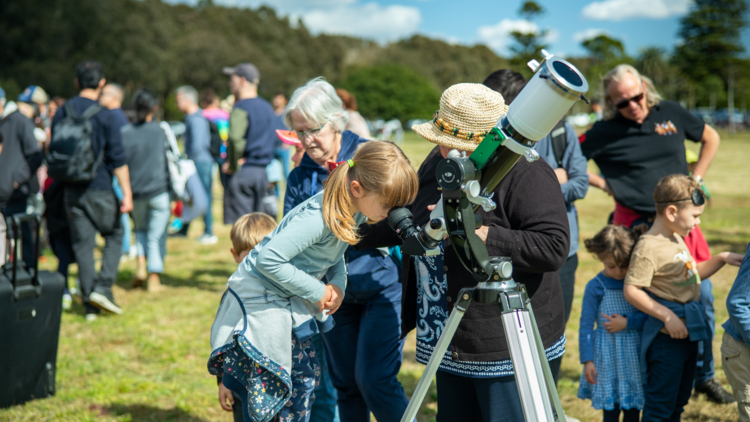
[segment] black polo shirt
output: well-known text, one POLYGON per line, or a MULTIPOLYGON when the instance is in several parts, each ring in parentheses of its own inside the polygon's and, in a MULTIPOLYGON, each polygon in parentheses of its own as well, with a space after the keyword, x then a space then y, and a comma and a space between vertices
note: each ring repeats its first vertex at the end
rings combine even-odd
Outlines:
POLYGON ((701 119, 691 114, 678 104, 670 101, 663 101, 651 109, 644 122, 640 124, 625 118, 619 113, 611 120, 597 122, 585 135, 585 141, 580 145, 585 158, 594 160, 611 189, 617 202, 624 206, 643 213, 652 213, 656 211, 652 193, 661 178, 671 174, 688 174, 688 169, 684 144, 685 139, 697 142, 702 138, 705 124, 701 119))

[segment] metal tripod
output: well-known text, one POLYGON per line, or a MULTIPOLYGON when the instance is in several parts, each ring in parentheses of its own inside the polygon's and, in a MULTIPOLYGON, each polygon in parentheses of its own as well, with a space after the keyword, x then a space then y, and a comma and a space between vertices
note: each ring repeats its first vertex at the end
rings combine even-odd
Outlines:
POLYGON ((502 308, 503 327, 508 345, 524 415, 527 422, 550 422, 557 421, 566 422, 557 392, 525 286, 517 284, 512 280, 512 265, 509 259, 495 257, 490 260, 492 271, 490 281, 479 283, 476 287, 461 289, 458 299, 407 407, 400 422, 413 422, 457 328, 470 305, 474 301, 481 303, 495 303, 502 308))

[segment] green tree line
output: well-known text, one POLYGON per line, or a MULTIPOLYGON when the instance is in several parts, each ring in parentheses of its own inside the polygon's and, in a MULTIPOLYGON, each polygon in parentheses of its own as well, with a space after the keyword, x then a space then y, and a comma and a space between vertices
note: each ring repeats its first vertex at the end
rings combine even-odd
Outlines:
MULTIPOLYGON (((480 82, 492 71, 507 67, 529 74, 524 64, 544 47, 544 29, 534 34, 514 33, 513 57, 500 57, 484 45, 455 45, 418 35, 385 45, 353 37, 311 34, 302 22, 293 22, 265 6, 256 9, 223 7, 204 0, 195 7, 168 4, 158 0, 7 0, 0 3, 0 84, 12 100, 27 85, 41 85, 50 95, 68 97, 75 95, 75 64, 89 58, 104 63, 108 80, 124 85, 126 96, 145 86, 160 94, 169 106, 174 89, 187 83, 199 89, 211 88, 223 96, 228 94, 227 80, 220 68, 252 61, 261 71, 261 95, 268 99, 280 91, 290 96, 294 89, 311 78, 322 75, 335 85, 349 89, 358 97, 362 114, 370 118, 429 118, 436 108, 441 91, 458 82, 480 82)), ((694 9, 681 23, 682 44, 671 53, 655 47, 643 50, 637 57, 628 57, 621 41, 603 34, 581 43, 588 53, 585 57, 569 58, 589 79, 592 97, 602 96, 598 84, 602 75, 617 63, 632 63, 652 78, 667 98, 683 101, 689 106, 724 104, 730 90, 741 102, 750 91, 750 63, 739 56, 744 52, 738 33, 744 26, 747 6, 744 0, 696 0, 694 9)), ((532 19, 545 13, 543 7, 529 0, 519 9, 519 16, 532 19)), ((180 117, 174 108, 166 106, 167 118, 180 117)))

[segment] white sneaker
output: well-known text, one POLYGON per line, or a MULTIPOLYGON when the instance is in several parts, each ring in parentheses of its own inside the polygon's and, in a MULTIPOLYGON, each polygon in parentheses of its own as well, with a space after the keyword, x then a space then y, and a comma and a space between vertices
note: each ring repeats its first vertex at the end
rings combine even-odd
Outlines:
POLYGON ((63 310, 70 310, 72 306, 72 297, 71 295, 67 293, 63 295, 62 302, 62 306, 63 310))
POLYGON ((197 239, 197 242, 206 245, 210 245, 215 244, 218 242, 218 238, 214 235, 207 235, 205 234, 203 235, 197 239))
POLYGON ((98 317, 97 315, 93 313, 90 313, 85 315, 85 319, 87 322, 91 322, 96 321, 98 317))

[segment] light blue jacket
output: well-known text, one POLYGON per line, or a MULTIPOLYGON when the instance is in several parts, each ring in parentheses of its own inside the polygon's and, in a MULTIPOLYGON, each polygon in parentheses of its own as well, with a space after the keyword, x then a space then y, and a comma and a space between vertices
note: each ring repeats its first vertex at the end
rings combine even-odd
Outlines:
POLYGON ((726 332, 738 341, 741 341, 750 346, 750 244, 748 244, 747 250, 737 276, 728 295, 726 304, 729 315, 729 319, 722 326, 726 332))
MULTIPOLYGON (((570 249, 568 257, 576 253, 579 248, 579 233, 577 211, 573 201, 585 198, 588 188, 587 160, 582 154, 580 145, 575 131, 571 125, 565 123, 567 139, 567 145, 562 157, 563 168, 568 172, 568 181, 560 186, 564 197, 570 230, 570 249)), ((551 135, 548 135, 535 144, 534 148, 545 161, 554 169, 558 168, 557 162, 551 142, 551 135)))
MULTIPOLYGON (((323 193, 321 192, 302 203, 286 214, 277 228, 252 250, 241 264, 247 272, 259 278, 268 289, 282 297, 296 296, 314 303, 322 299, 325 288, 321 279, 326 276, 329 284, 335 285, 345 292, 347 281, 347 272, 344 253, 349 245, 338 239, 326 225, 323 219, 322 204, 323 193)), ((361 213, 357 213, 354 218, 357 225, 364 223, 365 218, 361 213)))

